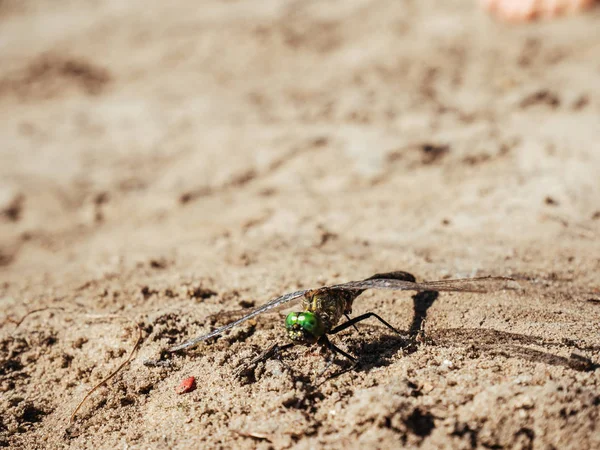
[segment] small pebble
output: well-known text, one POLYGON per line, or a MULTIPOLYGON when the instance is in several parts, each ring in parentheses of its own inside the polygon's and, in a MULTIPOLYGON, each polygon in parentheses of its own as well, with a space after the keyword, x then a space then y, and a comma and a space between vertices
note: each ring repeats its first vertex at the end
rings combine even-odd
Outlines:
POLYGON ((195 390, 196 386, 195 377, 190 377, 183 380, 182 381, 176 389, 176 393, 178 394, 182 394, 190 392, 194 390, 195 390))
POLYGON ((445 359, 440 366, 441 369, 444 370, 451 370, 455 368, 454 364, 452 361, 445 359))

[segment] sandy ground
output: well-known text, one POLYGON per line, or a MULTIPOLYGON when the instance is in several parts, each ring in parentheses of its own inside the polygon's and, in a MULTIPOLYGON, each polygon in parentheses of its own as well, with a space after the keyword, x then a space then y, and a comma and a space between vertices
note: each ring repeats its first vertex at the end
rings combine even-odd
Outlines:
MULTIPOLYGON (((130 1, 2 0, 0 6, 0 446, 15 448, 157 448, 482 448, 587 449, 600 448, 600 11, 552 22, 513 27, 494 22, 467 1, 130 1), (148 367, 142 361, 159 357, 162 349, 231 320, 231 316, 214 314, 260 304, 287 291, 358 279, 389 270, 407 270, 421 279, 497 275, 513 277, 519 285, 484 295, 441 293, 436 301, 403 292, 366 292, 356 301, 354 314, 373 311, 406 332, 400 337, 371 321, 332 338, 342 348, 361 357, 360 368, 328 381, 317 377, 327 363, 323 355, 298 347, 235 378, 235 369, 274 342, 286 343, 281 312, 262 316, 217 340, 169 358, 170 366, 148 367), (136 323, 143 337, 132 363, 90 397, 70 425, 68 418, 87 391, 125 360, 137 337, 136 323), (189 375, 197 378, 197 390, 178 396, 175 388, 189 375), (422 328, 417 341, 409 333, 422 328)), ((328 374, 347 366, 338 358, 328 374)))

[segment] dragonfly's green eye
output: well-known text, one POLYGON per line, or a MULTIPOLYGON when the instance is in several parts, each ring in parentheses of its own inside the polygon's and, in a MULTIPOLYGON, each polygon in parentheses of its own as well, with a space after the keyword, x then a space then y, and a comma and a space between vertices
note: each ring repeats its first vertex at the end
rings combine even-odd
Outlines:
POLYGON ((298 322, 303 329, 314 335, 318 333, 316 333, 319 329, 321 324, 319 319, 314 313, 310 312, 303 312, 298 315, 298 322))
POLYGON ((298 317, 299 313, 293 312, 292 312, 287 315, 285 322, 286 329, 292 329, 294 325, 298 322, 298 317))
POLYGON ((287 315, 285 325, 288 330, 301 329, 313 336, 320 337, 324 332, 323 325, 319 317, 315 314, 311 312, 306 311, 304 312, 292 312, 287 315))

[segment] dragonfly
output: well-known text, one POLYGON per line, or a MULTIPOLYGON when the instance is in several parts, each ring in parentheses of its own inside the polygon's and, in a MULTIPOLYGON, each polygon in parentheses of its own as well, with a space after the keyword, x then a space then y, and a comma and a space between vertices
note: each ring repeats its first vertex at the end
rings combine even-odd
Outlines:
POLYGON ((327 336, 334 335, 367 319, 372 318, 376 319, 385 326, 396 333, 401 334, 396 328, 374 312, 368 312, 354 318, 350 317, 354 300, 366 290, 372 289, 381 290, 426 292, 454 292, 487 293, 495 290, 493 282, 512 281, 510 277, 482 277, 418 282, 412 274, 402 271, 395 271, 386 273, 379 273, 363 280, 331 285, 313 289, 304 289, 282 295, 251 311, 239 319, 203 335, 191 339, 169 348, 167 352, 175 352, 191 348, 202 342, 217 336, 259 315, 297 300, 301 298, 302 311, 290 312, 285 319, 285 326, 290 343, 283 345, 274 344, 260 357, 251 362, 255 363, 264 360, 281 351, 296 345, 312 346, 318 345, 342 356, 357 365, 358 359, 333 344, 327 336), (342 317, 346 317, 347 321, 339 324, 342 317))

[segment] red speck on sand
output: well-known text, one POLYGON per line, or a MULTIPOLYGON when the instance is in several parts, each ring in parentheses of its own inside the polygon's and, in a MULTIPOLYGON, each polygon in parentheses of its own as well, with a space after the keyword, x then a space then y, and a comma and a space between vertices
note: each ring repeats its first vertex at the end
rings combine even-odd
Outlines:
POLYGON ((176 389, 176 393, 181 394, 190 392, 194 390, 195 390, 196 386, 195 377, 190 377, 183 380, 182 381, 176 389))

